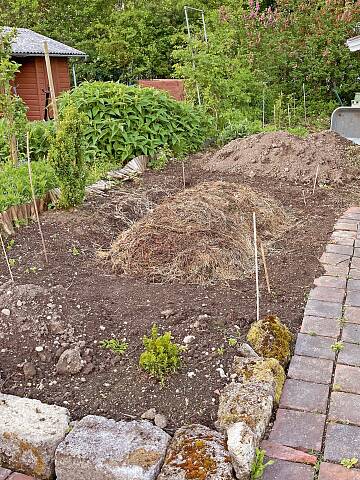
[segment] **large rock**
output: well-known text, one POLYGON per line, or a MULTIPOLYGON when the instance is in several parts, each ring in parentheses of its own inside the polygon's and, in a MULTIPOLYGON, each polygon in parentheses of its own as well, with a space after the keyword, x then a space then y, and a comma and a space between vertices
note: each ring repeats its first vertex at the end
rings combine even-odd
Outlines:
POLYGON ((231 425, 240 422, 244 422, 253 432, 259 439, 263 436, 272 414, 273 402, 273 398, 266 384, 262 385, 258 383, 248 383, 244 384, 238 383, 230 383, 221 392, 218 411, 218 419, 216 423, 218 429, 225 432, 231 425))
POLYGON ((167 433, 146 421, 117 422, 98 416, 87 416, 78 422, 66 439, 58 447, 55 460, 57 480, 155 480, 160 470, 164 460, 167 448, 171 438, 167 433))
POLYGON ((72 349, 68 349, 63 352, 59 358, 58 362, 56 366, 57 373, 63 375, 68 374, 70 375, 79 373, 82 369, 85 363, 82 359, 80 352, 78 348, 74 348, 72 349))
POLYGON ((233 478, 231 459, 226 447, 225 439, 223 435, 204 426, 196 424, 182 427, 176 432, 170 446, 158 480, 186 480, 190 479, 203 480, 232 480, 233 478))
POLYGON ((293 339, 293 336, 287 327, 283 324, 277 316, 269 315, 263 319, 253 323, 247 335, 247 339, 258 355, 267 358, 275 358, 284 366, 289 360, 291 355, 291 347, 293 339))
POLYGON ((66 408, 44 404, 39 401, 10 395, 0 394, 0 466, 7 468, 44 480, 54 478, 54 461, 55 451, 58 445, 64 438, 69 427, 70 416, 66 408))
POLYGON ((256 449, 258 445, 258 439, 250 428, 243 422, 239 422, 230 426, 227 431, 227 438, 228 436, 227 444, 236 476, 240 480, 249 480, 252 466, 256 456, 256 449))
POLYGON ((273 397, 276 403, 279 403, 286 376, 283 368, 277 359, 271 358, 266 359, 262 358, 251 358, 235 357, 232 366, 232 372, 237 375, 236 381, 240 383, 247 383, 258 384, 262 386, 268 386, 269 392, 273 397))

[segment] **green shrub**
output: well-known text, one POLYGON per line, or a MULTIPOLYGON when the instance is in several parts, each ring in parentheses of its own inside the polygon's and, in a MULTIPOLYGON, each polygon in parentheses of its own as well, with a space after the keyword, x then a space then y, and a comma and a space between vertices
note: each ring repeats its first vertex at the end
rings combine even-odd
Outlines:
MULTIPOLYGON (((32 198, 28 172, 28 165, 23 163, 20 167, 16 167, 9 162, 1 166, 0 171, 0 212, 7 210, 9 207, 31 202, 32 198)), ((41 198, 50 190, 56 187, 56 179, 54 171, 50 165, 43 161, 32 163, 33 182, 36 197, 41 198)))
POLYGON ((111 82, 86 82, 71 92, 63 94, 59 101, 60 111, 70 102, 74 103, 80 112, 85 113, 85 133, 86 161, 92 163, 102 158, 114 160, 120 165, 138 155, 148 155, 153 158, 149 164, 153 167, 157 166, 156 154, 160 148, 168 148, 177 156, 189 153, 200 149, 207 137, 209 126, 209 121, 202 111, 183 102, 178 102, 170 98, 167 93, 153 89, 133 87, 111 82))
POLYGON ((45 160, 48 155, 52 139, 55 135, 55 125, 53 121, 33 121, 28 123, 27 128, 29 132, 30 140, 31 159, 34 161, 45 160))
POLYGON ((166 376, 177 371, 180 367, 181 363, 181 347, 177 344, 172 342, 171 332, 167 332, 159 336, 157 324, 153 324, 150 337, 144 336, 143 341, 145 350, 140 357, 140 366, 151 375, 158 379, 163 384, 166 376))
POLYGON ((128 343, 124 341, 121 341, 115 338, 111 338, 113 339, 107 339, 100 341, 100 346, 101 348, 110 350, 115 353, 119 355, 123 355, 126 351, 128 348, 128 343))
POLYGON ((49 154, 49 161, 53 165, 61 192, 59 201, 59 205, 64 208, 68 208, 79 204, 83 201, 85 194, 85 180, 86 178, 84 160, 83 133, 83 117, 74 105, 68 104, 63 110, 62 115, 57 128, 56 135, 51 146, 49 154))

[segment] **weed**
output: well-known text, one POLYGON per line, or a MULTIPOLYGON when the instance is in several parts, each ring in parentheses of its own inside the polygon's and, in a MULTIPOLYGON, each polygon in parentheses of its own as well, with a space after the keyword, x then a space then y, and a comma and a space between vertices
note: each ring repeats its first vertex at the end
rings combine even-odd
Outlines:
POLYGON ((342 316, 338 318, 338 323, 341 328, 344 327, 347 321, 347 319, 343 316, 342 316))
POLYGON ((15 241, 16 240, 12 239, 7 243, 6 248, 6 250, 9 251, 12 249, 15 243, 15 241))
POLYGON ((100 347, 104 349, 108 349, 117 354, 122 355, 125 353, 128 348, 128 343, 124 341, 121 341, 115 338, 111 339, 105 339, 101 341, 100 342, 100 347))
POLYGON ((340 463, 343 466, 348 469, 350 469, 356 466, 358 462, 358 459, 354 457, 352 458, 343 458, 340 463))
POLYGON ((76 246, 73 246, 70 251, 70 253, 74 256, 79 256, 81 252, 76 246))
POLYGON ((9 258, 8 261, 9 261, 9 265, 12 267, 16 266, 17 260, 13 258, 9 258))
POLYGON ((37 267, 33 266, 34 267, 28 267, 25 269, 25 273, 36 273, 37 271, 37 267))
POLYGON ((172 337, 171 332, 166 332, 161 336, 158 331, 158 327, 155 323, 152 327, 150 337, 144 336, 143 341, 145 351, 141 354, 139 362, 140 366, 151 375, 158 379, 163 384, 166 376, 177 371, 180 367, 181 363, 181 354, 182 348, 177 344, 172 342, 172 337))
POLYGON ((229 338, 228 341, 229 346, 234 347, 236 346, 238 342, 236 338, 229 338))
POLYGON ((222 347, 218 347, 216 350, 217 355, 222 356, 224 355, 225 351, 225 350, 224 346, 220 346, 222 347))
POLYGON ((339 384, 334 384, 332 389, 334 390, 332 391, 340 391, 341 389, 341 385, 339 384))
POLYGON ((317 333, 314 331, 309 331, 309 335, 312 336, 317 336, 317 333))
POLYGON ((256 451, 256 457, 251 469, 251 480, 261 480, 265 471, 266 467, 270 466, 270 465, 274 464, 274 460, 271 460, 266 463, 264 463, 265 454, 266 454, 265 450, 264 450, 257 448, 256 451))
POLYGON ((331 350, 332 348, 333 352, 337 353, 341 352, 344 348, 344 345, 342 341, 338 341, 331 345, 331 350))

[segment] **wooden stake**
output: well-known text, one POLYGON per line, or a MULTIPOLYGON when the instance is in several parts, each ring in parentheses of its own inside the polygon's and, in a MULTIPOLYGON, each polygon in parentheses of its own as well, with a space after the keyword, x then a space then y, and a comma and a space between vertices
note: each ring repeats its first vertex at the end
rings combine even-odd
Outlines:
POLYGON ((48 78, 51 98, 52 102, 52 106, 54 119, 56 122, 58 119, 58 112, 56 98, 54 83, 53 78, 49 53, 48 44, 45 40, 43 44, 47 74, 48 78))
POLYGON ((290 128, 291 126, 291 114, 290 109, 290 105, 289 102, 287 106, 288 112, 288 124, 290 128))
POLYGON ((318 177, 319 171, 319 166, 318 164, 315 177, 314 182, 312 194, 314 195, 316 186, 317 184, 318 177))
POLYGON ((265 89, 263 89, 263 93, 262 106, 262 127, 265 128, 265 89))
POLYGON ((12 283, 14 283, 14 279, 13 275, 9 261, 5 246, 1 232, 0 233, 0 239, 5 259, 9 272, 12 283))
POLYGON ((306 96, 305 83, 303 83, 303 95, 304 111, 304 118, 306 124, 307 121, 307 115, 306 100, 306 96))
POLYGON ((253 213, 253 223, 254 245, 255 266, 256 280, 256 303, 257 317, 257 321, 259 321, 260 317, 260 301, 259 280, 259 271, 258 258, 257 237, 256 219, 256 215, 254 211, 253 213))
POLYGON ((182 163, 182 170, 183 186, 184 191, 186 188, 186 184, 185 169, 185 165, 183 160, 182 163))
POLYGON ((267 265, 267 263, 264 248, 262 241, 260 241, 260 246, 263 263, 265 276, 268 292, 270 295, 271 293, 271 289, 268 272, 267 265))
POLYGON ((30 184, 32 195, 35 213, 42 242, 46 263, 48 263, 48 258, 43 234, 39 217, 38 209, 35 195, 35 191, 33 186, 32 173, 30 157, 29 133, 30 132, 27 132, 26 135, 26 141, 27 155, 28 167, 30 184))
POLYGON ((306 205, 307 207, 307 204, 305 196, 304 190, 302 190, 302 194, 305 207, 306 205))

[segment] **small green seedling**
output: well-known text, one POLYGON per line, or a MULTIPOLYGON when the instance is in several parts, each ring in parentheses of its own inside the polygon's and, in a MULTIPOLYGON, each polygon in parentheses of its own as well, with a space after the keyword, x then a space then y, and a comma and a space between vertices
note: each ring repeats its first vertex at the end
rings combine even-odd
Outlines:
POLYGON ((144 336, 143 339, 145 350, 140 356, 139 363, 141 368, 160 381, 163 386, 165 377, 175 372, 180 368, 181 362, 181 353, 183 350, 181 346, 173 342, 171 332, 166 332, 162 335, 159 334, 158 327, 155 323, 152 327, 150 337, 144 336))
POLYGON ((357 464, 358 463, 358 459, 354 457, 350 459, 348 458, 343 458, 340 463, 343 466, 348 469, 354 468, 357 464))
POLYGON ((236 346, 238 342, 236 338, 229 338, 228 341, 229 346, 234 347, 236 346))
POLYGON ((38 268, 34 266, 32 267, 27 267, 25 271, 25 273, 36 273, 38 269, 36 269, 38 268))
POLYGON ((9 258, 8 261, 9 261, 9 265, 12 267, 13 267, 15 266, 17 262, 16 259, 12 258, 9 258))
POLYGON ((115 353, 121 355, 125 353, 128 348, 128 343, 123 341, 123 342, 115 338, 113 339, 107 339, 100 341, 100 347, 106 349, 110 350, 115 353))
POLYGON ((339 384, 334 383, 333 386, 333 391, 340 391, 341 389, 341 385, 339 384))
POLYGON ((338 322, 338 323, 341 328, 344 327, 347 321, 345 317, 343 316, 341 317, 339 317, 338 322))
POLYGON ((332 348, 333 352, 337 353, 341 352, 344 348, 344 343, 342 341, 338 341, 331 345, 331 350, 332 348))
POLYGON ((271 460, 266 463, 264 463, 265 454, 266 454, 265 450, 262 450, 258 448, 256 450, 256 457, 251 469, 251 480, 261 480, 263 477, 266 468, 271 465, 275 463, 271 460))
POLYGON ((222 347, 218 347, 216 350, 217 355, 222 356, 224 355, 225 351, 225 350, 224 346, 220 346, 222 347))
POLYGON ((6 248, 6 250, 9 251, 12 249, 15 243, 15 241, 16 240, 12 239, 7 243, 6 248))
POLYGON ((76 246, 73 246, 70 251, 73 256, 79 256, 81 252, 80 251, 76 246))
POLYGON ((314 331, 309 331, 309 335, 312 336, 317 336, 317 333, 314 331))

